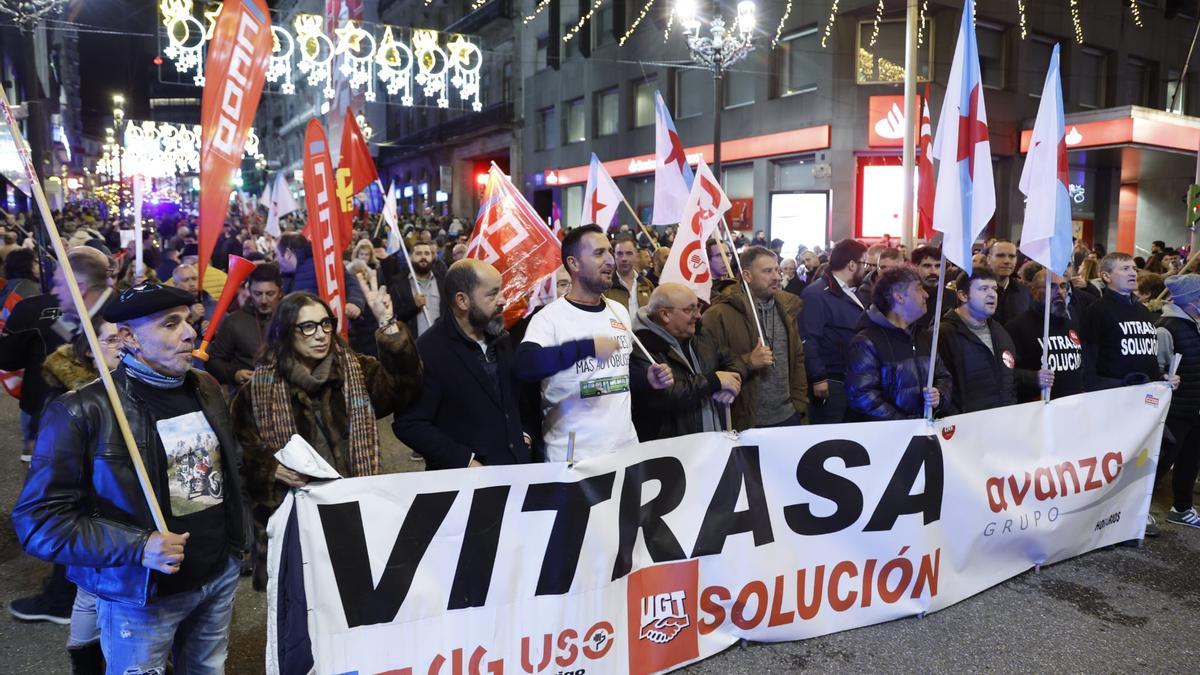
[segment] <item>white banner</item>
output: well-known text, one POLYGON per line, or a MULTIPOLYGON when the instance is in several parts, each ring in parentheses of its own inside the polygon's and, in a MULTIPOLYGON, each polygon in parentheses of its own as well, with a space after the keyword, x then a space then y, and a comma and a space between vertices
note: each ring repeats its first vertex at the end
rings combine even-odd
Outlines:
POLYGON ((644 673, 666 671, 720 652, 741 638, 768 642, 796 640, 942 609, 1030 568, 1143 535, 1169 390, 1160 383, 956 416, 930 425, 920 420, 754 430, 736 437, 710 433, 643 444, 580 463, 495 467, 338 480, 297 491, 271 520, 268 665, 270 672, 365 673, 644 673))

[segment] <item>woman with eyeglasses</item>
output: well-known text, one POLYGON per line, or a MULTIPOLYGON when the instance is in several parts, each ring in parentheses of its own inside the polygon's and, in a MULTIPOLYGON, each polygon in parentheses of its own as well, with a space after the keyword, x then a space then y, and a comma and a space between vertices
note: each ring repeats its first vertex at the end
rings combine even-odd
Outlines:
POLYGON ((280 465, 273 456, 297 433, 345 478, 381 474, 379 438, 376 421, 408 406, 419 394, 422 366, 408 328, 396 322, 387 290, 370 283, 366 291, 366 303, 380 325, 375 334, 379 352, 379 359, 354 352, 339 332, 338 322, 326 301, 304 292, 288 294, 280 303, 267 330, 267 342, 249 383, 238 392, 232 403, 233 419, 244 454, 242 473, 254 517, 256 533, 254 588, 265 590, 265 525, 288 489, 305 486, 310 478, 280 465))

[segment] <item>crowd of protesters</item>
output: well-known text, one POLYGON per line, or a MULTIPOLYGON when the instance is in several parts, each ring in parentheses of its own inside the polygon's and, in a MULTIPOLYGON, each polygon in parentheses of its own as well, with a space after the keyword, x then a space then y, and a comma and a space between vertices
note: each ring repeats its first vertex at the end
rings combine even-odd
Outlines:
POLYGON ((224 661, 237 576, 248 574, 259 591, 266 586, 265 523, 286 491, 315 479, 277 462, 274 455, 298 435, 343 477, 382 472, 378 419, 391 418, 391 430, 430 470, 584 459, 638 442, 710 431, 942 416, 1164 379, 1174 388, 1157 478, 1174 469, 1168 523, 1200 528, 1191 497, 1200 459, 1200 275, 1186 273, 1180 254, 1157 241, 1148 261, 1077 244, 1071 267, 1061 277, 1025 259, 1012 242, 995 238, 979 244, 970 275, 942 262, 940 248, 848 239, 788 256, 760 232, 706 248, 714 285, 707 303, 687 286, 661 279, 674 232, 586 226, 565 231, 554 293, 518 323, 505 328, 502 274, 487 262, 466 258, 470 226, 458 219, 426 217, 403 224, 403 242, 386 242, 372 217, 360 218, 345 253, 347 338, 330 305, 319 296, 311 246, 297 218, 285 219, 278 239, 264 234, 260 218, 233 219, 219 238, 203 281, 199 280, 195 218, 182 215, 149 222, 144 242, 145 269, 138 274, 128 229, 88 208, 71 206, 56 215, 90 317, 79 317, 60 268, 12 215, 3 223, 0 356, 5 388, 20 399, 20 429, 29 475, 12 517, 24 550, 56 565, 41 594, 8 604, 16 618, 72 624, 68 649, 76 672, 143 672, 173 664, 178 672, 216 672, 224 661), (95 364, 109 369, 168 527, 154 524, 95 364), (256 264, 223 318, 213 315, 232 253, 256 264), (104 353, 95 360, 79 329, 86 320, 97 330, 104 353), (213 320, 220 321, 206 362, 192 355, 213 320), (1042 345, 1045 303, 1050 304, 1050 341, 1042 345), (1167 374, 1174 354, 1183 355, 1177 375, 1167 374), (927 385, 937 323, 933 386, 927 385))

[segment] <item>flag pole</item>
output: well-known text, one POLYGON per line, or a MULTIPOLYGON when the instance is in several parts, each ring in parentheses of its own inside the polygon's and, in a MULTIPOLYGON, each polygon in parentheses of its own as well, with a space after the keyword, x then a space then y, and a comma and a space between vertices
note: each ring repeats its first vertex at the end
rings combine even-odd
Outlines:
MULTIPOLYGON (((931 350, 926 388, 932 388, 934 384, 935 369, 938 347, 940 323, 942 313, 945 282, 946 257, 943 249, 939 269, 937 294, 935 305, 934 320, 932 326, 931 350)), ((923 416, 932 423, 933 407, 926 402, 923 416)), ((914 341, 918 338, 914 334, 914 341)))
POLYGON ((654 250, 657 251, 660 247, 656 239, 641 220, 622 192, 621 196, 624 204, 642 231, 648 238, 654 250))
MULTIPOLYGON (((85 318, 80 321, 117 422, 121 434, 134 466, 136 475, 157 530, 164 533, 169 532, 164 516, 147 473, 140 451, 135 441, 109 370, 103 359, 103 352, 91 321, 85 318)), ((40 182, 29 158, 24 139, 11 114, 11 109, 5 90, 0 86, 0 101, 27 173, 37 206, 41 211, 50 242, 57 257, 78 316, 88 318, 92 315, 82 296, 77 279, 69 263, 60 233, 55 223, 40 182)))
POLYGON ((915 205, 914 190, 916 130, 921 124, 921 115, 917 112, 916 81, 917 77, 916 73, 918 60, 917 37, 919 16, 917 0, 907 0, 904 79, 903 84, 904 119, 902 159, 903 181, 903 198, 901 239, 903 244, 911 250, 915 242, 913 217, 915 205))
MULTIPOLYGON (((1045 370, 1049 370, 1049 336, 1051 309, 1051 283, 1052 271, 1046 268, 1045 273, 1044 319, 1042 347, 1041 369, 1045 370)), ((1048 386, 1042 388, 1042 399, 1044 403, 1049 403, 1051 390, 1048 386)))
MULTIPOLYGON (((761 324, 755 304, 753 295, 745 278, 742 272, 740 261, 737 261, 738 269, 737 275, 741 280, 747 299, 750 304, 749 308, 755 324, 760 340, 760 344, 766 346, 765 336, 761 324)), ((732 247, 732 238, 730 233, 724 222, 723 216, 721 222, 717 228, 722 230, 725 237, 727 237, 732 247)), ((737 260, 736 255, 733 259, 737 260)), ((726 263, 728 266, 728 259, 726 263)))

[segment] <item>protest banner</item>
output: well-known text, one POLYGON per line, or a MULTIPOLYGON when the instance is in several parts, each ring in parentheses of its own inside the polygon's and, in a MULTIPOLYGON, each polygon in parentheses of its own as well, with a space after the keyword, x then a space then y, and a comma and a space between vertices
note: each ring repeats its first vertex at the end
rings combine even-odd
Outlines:
POLYGON ((741 639, 770 642, 796 640, 943 609, 1024 571, 1143 535, 1169 390, 1159 382, 955 416, 933 423, 917 420, 751 430, 736 436, 713 432, 647 443, 578 462, 492 467, 335 480, 292 492, 270 523, 270 568, 267 664, 269 672, 366 673, 644 673, 668 671, 719 652, 741 639))
POLYGON ((303 175, 308 222, 319 291, 322 298, 330 305, 338 324, 338 329, 344 338, 347 334, 348 324, 345 311, 346 291, 343 265, 338 242, 339 215, 335 192, 334 171, 330 158, 326 135, 319 121, 314 118, 309 121, 306 131, 303 175))

